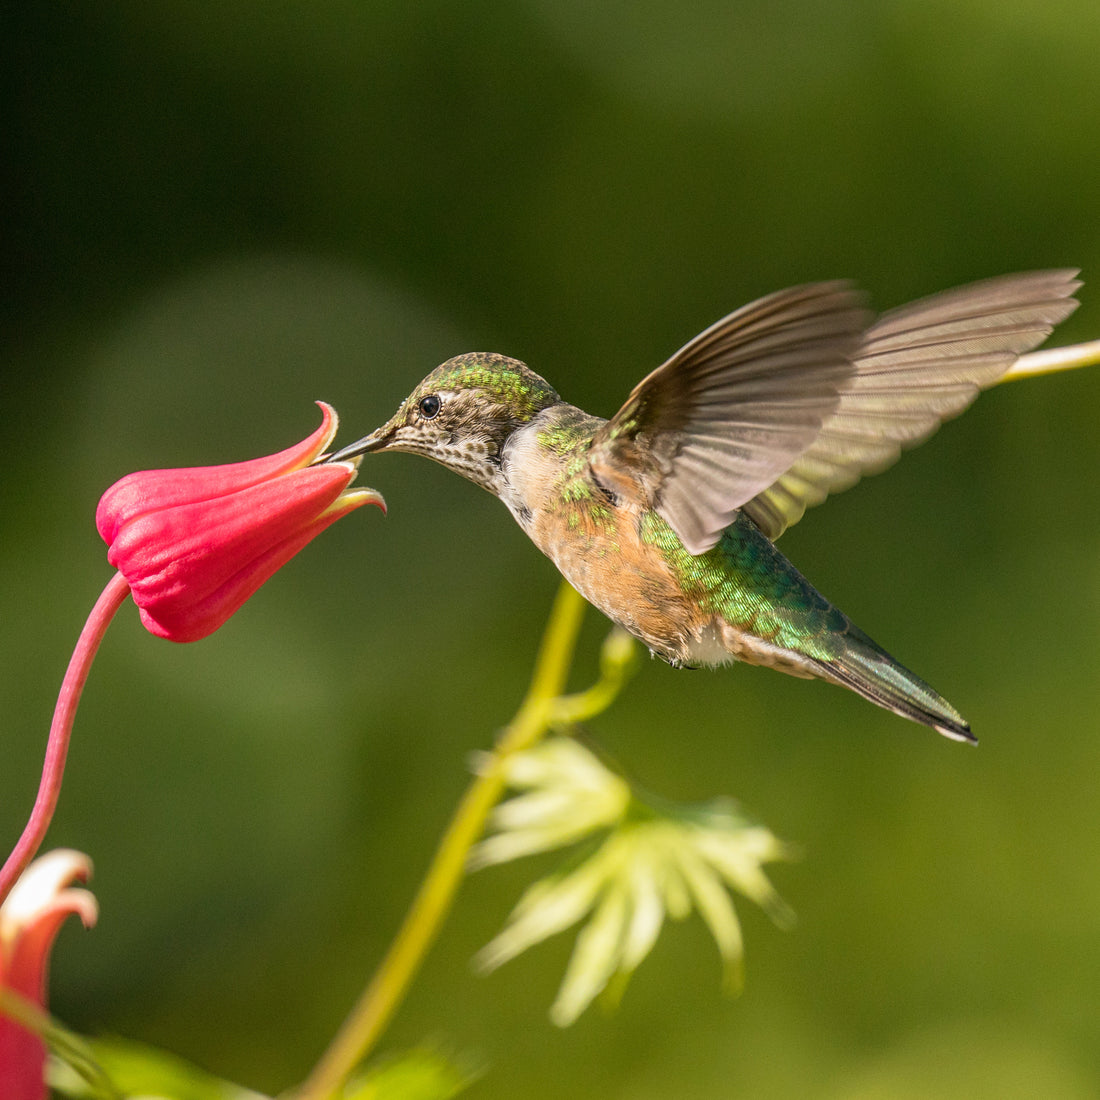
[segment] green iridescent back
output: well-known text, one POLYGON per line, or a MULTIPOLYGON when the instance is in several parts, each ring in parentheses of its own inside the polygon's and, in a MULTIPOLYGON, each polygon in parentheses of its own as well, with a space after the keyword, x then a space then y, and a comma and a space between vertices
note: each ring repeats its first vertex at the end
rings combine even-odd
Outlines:
POLYGON ((824 660, 836 653, 839 637, 854 629, 847 617, 816 590, 746 516, 739 515, 714 548, 699 556, 690 555, 667 523, 653 511, 641 516, 641 532, 643 541, 661 548, 685 592, 695 597, 704 609, 722 616, 725 620, 776 644, 824 660))

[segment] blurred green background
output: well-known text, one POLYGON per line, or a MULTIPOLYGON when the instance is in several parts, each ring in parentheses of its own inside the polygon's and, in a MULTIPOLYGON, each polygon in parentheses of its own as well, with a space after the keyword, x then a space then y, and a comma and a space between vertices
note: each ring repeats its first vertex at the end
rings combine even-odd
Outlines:
MULTIPOLYGON (((495 349, 527 360, 573 402, 608 416, 642 375, 715 318, 754 296, 808 279, 854 277, 883 308, 977 277, 1042 266, 1081 265, 1084 304, 1054 341, 1100 337, 1100 11, 1093 0, 887 0, 883 2, 583 0, 296 0, 87 3, 8 5, 4 27, 3 468, 0 828, 13 841, 29 807, 54 696, 79 627, 110 572, 91 520, 100 491, 129 469, 238 460, 283 448, 314 429, 316 397, 340 409, 345 443, 380 423, 426 370, 458 351, 495 349)), ((564 936, 482 979, 468 965, 542 864, 516 864, 474 876, 382 1049, 430 1040, 490 1067, 470 1096, 661 1098, 1095 1097, 1100 1091, 1100 757, 1099 370, 999 388, 894 469, 811 512, 781 546, 826 594, 967 714, 983 744, 970 751, 830 687, 747 668, 687 675, 646 660, 626 697, 590 731, 644 786, 676 799, 732 794, 805 854, 773 875, 801 922, 784 933, 744 903, 748 988, 737 1001, 720 996, 717 956, 698 919, 667 929, 614 1016, 593 1011, 564 1033, 545 1020, 572 941, 564 936)), ((147 637, 129 606, 109 633, 82 706, 52 843, 92 854, 103 917, 93 934, 66 928, 54 960, 54 1009, 75 1027, 158 1042, 220 1074, 271 1091, 303 1077, 389 941, 466 778, 467 761, 516 708, 557 578, 491 497, 416 457, 367 460, 361 479, 386 493, 391 515, 361 511, 330 530, 210 640, 182 648, 147 637)), ((575 679, 589 681, 606 623, 590 613, 575 679)))

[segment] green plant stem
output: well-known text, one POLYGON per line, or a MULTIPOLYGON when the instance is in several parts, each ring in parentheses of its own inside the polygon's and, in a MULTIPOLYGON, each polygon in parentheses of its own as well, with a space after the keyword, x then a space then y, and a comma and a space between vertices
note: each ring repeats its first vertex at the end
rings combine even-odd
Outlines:
POLYGON ((605 711, 618 695, 626 681, 636 667, 638 651, 634 640, 625 630, 616 626, 607 637, 601 650, 600 678, 593 686, 582 692, 554 699, 550 719, 554 726, 566 727, 575 726, 605 711))
POLYGON ((1059 371, 1093 365, 1100 363, 1100 340, 1085 343, 1044 349, 1020 356, 1002 378, 1002 382, 1016 380, 1059 371))
POLYGON ((344 1082, 374 1046, 402 999, 437 935, 465 873, 469 850, 482 834, 489 813, 501 797, 505 784, 505 762, 515 753, 531 747, 544 735, 554 717, 554 706, 564 689, 585 607, 583 600, 569 585, 560 586, 540 649, 529 690, 514 719, 501 733, 489 761, 467 789, 456 810, 402 926, 377 971, 309 1077, 295 1094, 298 1100, 328 1100, 339 1096, 344 1082))

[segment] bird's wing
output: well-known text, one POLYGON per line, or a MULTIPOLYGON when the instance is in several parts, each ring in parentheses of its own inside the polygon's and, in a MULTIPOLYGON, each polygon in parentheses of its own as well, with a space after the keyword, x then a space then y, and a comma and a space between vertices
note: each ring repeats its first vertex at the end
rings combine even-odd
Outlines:
POLYGON ((861 295, 847 283, 831 282, 802 286, 775 293, 739 309, 700 334, 636 386, 621 409, 595 436, 588 455, 592 475, 606 490, 653 507, 669 523, 691 554, 701 554, 714 545, 742 505, 764 491, 808 448, 838 404, 840 393, 853 372, 852 360, 869 319, 861 295))
POLYGON ((892 464, 904 449, 916 445, 933 433, 942 421, 958 415, 969 406, 981 390, 998 381, 1020 355, 1039 345, 1079 304, 1072 296, 1079 285, 1076 268, 1008 275, 940 293, 883 314, 867 331, 855 359, 855 372, 843 385, 839 400, 817 436, 772 485, 744 505, 743 509, 772 540, 801 518, 806 508, 822 502, 829 494, 848 488, 866 474, 877 473, 892 464))

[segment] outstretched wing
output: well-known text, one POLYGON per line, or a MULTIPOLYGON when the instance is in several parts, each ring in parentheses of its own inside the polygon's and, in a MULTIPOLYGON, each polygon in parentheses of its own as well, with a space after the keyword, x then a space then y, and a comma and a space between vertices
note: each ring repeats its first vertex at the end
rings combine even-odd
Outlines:
POLYGON ((883 314, 867 331, 855 359, 855 373, 844 383, 837 405, 817 436, 772 485, 744 505, 744 510, 772 540, 801 518, 806 508, 822 502, 829 494, 848 488, 865 475, 878 472, 895 462, 902 450, 922 442, 945 420, 964 412, 981 390, 998 381, 1020 355, 1039 345, 1078 305, 1072 295, 1079 285, 1076 268, 1009 275, 944 292, 883 314))
POLYGON ((811 444, 837 406, 842 389, 854 371, 852 361, 869 319, 861 295, 847 283, 831 282, 798 287, 775 293, 737 310, 696 337, 639 384, 616 415, 595 436, 588 456, 592 474, 608 491, 657 509, 693 555, 703 553, 715 544, 740 507, 773 484, 811 444))

